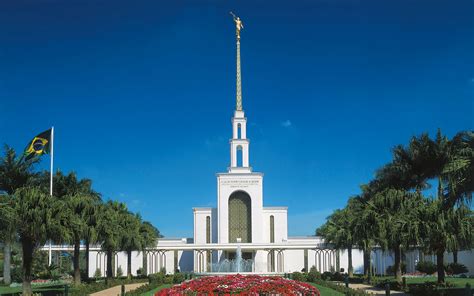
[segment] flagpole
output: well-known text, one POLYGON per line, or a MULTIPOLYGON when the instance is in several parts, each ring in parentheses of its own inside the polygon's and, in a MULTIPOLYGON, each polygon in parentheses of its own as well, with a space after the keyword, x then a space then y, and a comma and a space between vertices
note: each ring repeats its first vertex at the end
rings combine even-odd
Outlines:
POLYGON ((54 153, 54 125, 51 129, 51 148, 50 167, 50 194, 52 197, 53 193, 53 171, 54 153))
MULTIPOLYGON (((54 153, 54 125, 51 129, 51 143, 50 172, 50 196, 54 195, 53 194, 53 173, 54 153)), ((50 239, 49 243, 48 256, 48 265, 51 266, 52 262, 52 242, 50 239)))

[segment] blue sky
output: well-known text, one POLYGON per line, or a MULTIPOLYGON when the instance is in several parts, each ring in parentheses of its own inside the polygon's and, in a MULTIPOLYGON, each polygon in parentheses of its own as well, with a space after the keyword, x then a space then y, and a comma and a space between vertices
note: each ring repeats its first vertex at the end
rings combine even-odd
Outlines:
MULTIPOLYGON (((165 236, 192 236, 192 207, 216 205, 216 173, 225 171, 229 163, 230 120, 235 103, 235 34, 230 9, 242 17, 245 27, 242 33, 243 104, 248 118, 248 135, 251 140, 250 161, 254 170, 264 172, 264 203, 268 206, 289 206, 289 235, 310 235, 332 210, 344 206, 349 196, 359 193, 359 185, 369 181, 377 168, 390 160, 391 148, 424 131, 434 134, 438 126, 450 137, 458 131, 474 128, 474 3, 470 1, 370 1, 328 0, 272 2, 252 1, 106 1, 2 1, 0 7, 0 141, 21 150, 34 135, 54 125, 56 130, 55 155, 56 167, 94 180, 94 187, 107 199, 119 199, 158 227, 165 236)), ((41 167, 47 168, 49 158, 45 157, 41 167)))

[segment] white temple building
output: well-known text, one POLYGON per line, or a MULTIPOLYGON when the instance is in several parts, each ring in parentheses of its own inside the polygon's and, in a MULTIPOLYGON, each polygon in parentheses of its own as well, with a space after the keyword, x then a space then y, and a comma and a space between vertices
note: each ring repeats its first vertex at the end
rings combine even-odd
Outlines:
MULTIPOLYGON (((225 172, 216 174, 217 196, 215 207, 193 207, 194 223, 193 238, 160 238, 155 247, 143 252, 132 252, 132 274, 136 275, 140 267, 148 274, 155 273, 165 269, 167 273, 180 272, 210 273, 236 271, 243 273, 248 272, 266 274, 280 274, 308 270, 314 265, 319 272, 348 270, 347 250, 336 250, 317 236, 294 237, 288 236, 288 208, 284 206, 269 206, 264 203, 263 188, 264 173, 254 172, 250 164, 250 142, 247 136, 247 121, 242 102, 240 59, 240 29, 237 23, 236 62, 236 105, 231 121, 230 157, 229 166, 225 172), (239 253, 243 263, 236 268, 235 263, 239 253)), ((106 253, 101 250, 100 245, 90 248, 89 260, 90 264, 88 272, 91 277, 98 271, 105 277, 106 271, 106 253)), ((387 266, 393 265, 393 255, 376 247, 370 256, 375 274, 385 274, 387 266)), ((415 272, 415 265, 421 259, 435 261, 435 256, 426 257, 417 250, 403 253, 408 272, 415 272)), ((352 262, 355 273, 361 273, 363 269, 363 253, 359 250, 354 248, 352 262)), ((127 257, 125 252, 117 252, 113 261, 115 272, 120 266, 123 271, 127 270, 127 257)), ((471 272, 474 271, 474 259, 470 251, 459 252, 459 261, 467 266, 471 272)), ((49 252, 50 263, 54 252, 72 250, 72 246, 46 246, 41 249, 49 252)), ((453 257, 449 253, 445 259, 453 257)))
MULTIPOLYGON (((145 264, 147 273, 153 273, 165 268, 167 272, 186 271, 198 273, 236 271, 236 268, 231 266, 237 257, 237 249, 241 248, 241 255, 244 263, 239 271, 244 272, 269 273, 281 273, 305 270, 316 264, 320 270, 336 270, 337 261, 336 251, 325 245, 321 239, 313 236, 305 237, 288 237, 288 227, 287 206, 265 206, 263 192, 263 173, 253 171, 250 165, 250 142, 247 136, 247 121, 242 102, 240 55, 240 23, 235 22, 237 26, 236 43, 236 105, 231 122, 230 157, 229 166, 225 172, 217 173, 217 194, 216 207, 193 207, 194 223, 194 238, 173 239, 165 238, 159 239, 157 246, 144 254, 136 252, 132 261, 134 272, 145 264)), ((105 253, 95 250, 90 252, 90 276, 99 268, 105 275, 105 253)), ((115 267, 121 266, 126 271, 126 256, 118 252, 115 267)))

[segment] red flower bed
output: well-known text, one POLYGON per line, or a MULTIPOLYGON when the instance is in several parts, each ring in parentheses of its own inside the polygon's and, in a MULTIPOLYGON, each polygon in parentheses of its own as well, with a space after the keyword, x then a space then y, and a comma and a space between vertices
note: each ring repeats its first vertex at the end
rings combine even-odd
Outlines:
POLYGON ((225 295, 245 295, 249 296, 260 295, 309 295, 320 296, 320 292, 313 286, 302 282, 285 279, 281 277, 277 277, 250 275, 248 276, 238 275, 218 276, 214 276, 204 277, 185 282, 181 284, 173 286, 172 288, 164 289, 156 293, 155 296, 195 295, 198 296, 225 295))

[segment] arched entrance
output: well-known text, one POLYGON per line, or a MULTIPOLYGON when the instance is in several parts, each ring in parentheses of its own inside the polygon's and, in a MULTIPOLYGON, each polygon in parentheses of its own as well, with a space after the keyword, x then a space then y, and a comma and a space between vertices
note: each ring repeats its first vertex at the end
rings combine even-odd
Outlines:
POLYGON ((252 243, 251 199, 250 197, 246 192, 240 191, 235 191, 229 198, 228 206, 229 214, 229 243, 236 243, 236 239, 241 238, 241 243, 252 243))

